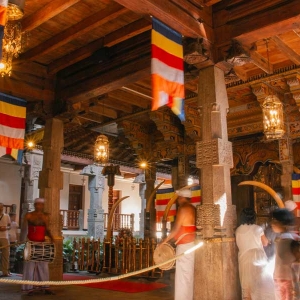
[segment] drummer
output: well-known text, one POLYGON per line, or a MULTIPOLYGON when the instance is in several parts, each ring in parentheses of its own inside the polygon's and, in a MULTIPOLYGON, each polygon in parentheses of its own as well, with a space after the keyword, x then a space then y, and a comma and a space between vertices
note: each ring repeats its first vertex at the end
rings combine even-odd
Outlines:
MULTIPOLYGON (((195 234, 196 230, 195 221, 196 211, 194 206, 190 202, 190 198, 192 197, 192 193, 190 189, 186 188, 187 189, 182 189, 176 192, 178 196, 177 202, 179 206, 177 211, 175 223, 169 235, 161 244, 166 243, 172 239, 176 240, 176 255, 179 255, 194 246, 195 234)), ((194 252, 192 252, 183 256, 176 261, 175 286, 175 300, 193 300, 194 264, 194 252)))
MULTIPOLYGON (((49 229, 49 214, 44 212, 44 206, 45 198, 36 198, 34 202, 34 206, 35 210, 26 214, 23 221, 21 231, 21 241, 26 241, 27 236, 27 241, 36 242, 45 242, 46 234, 53 242, 53 238, 49 229)), ((23 276, 23 280, 42 281, 49 281, 49 273, 48 262, 36 261, 24 261, 23 276)), ((22 291, 27 292, 29 296, 36 290, 42 290, 46 294, 54 294, 50 291, 48 286, 44 286, 22 285, 22 291)))

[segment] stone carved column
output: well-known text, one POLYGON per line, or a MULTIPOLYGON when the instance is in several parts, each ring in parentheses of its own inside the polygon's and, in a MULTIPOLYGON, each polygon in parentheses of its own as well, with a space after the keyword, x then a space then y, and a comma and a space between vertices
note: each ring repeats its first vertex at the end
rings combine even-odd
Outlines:
POLYGON ((43 159, 43 167, 39 177, 40 196, 46 199, 45 206, 45 211, 50 213, 50 229, 53 236, 56 249, 56 256, 53 262, 49 266, 50 280, 62 280, 63 270, 63 260, 62 255, 63 249, 62 226, 62 222, 60 212, 60 191, 63 187, 63 174, 60 170, 61 164, 61 152, 63 149, 64 144, 63 139, 63 121, 54 118, 47 120, 42 145, 44 154, 43 159))
POLYGON ((223 71, 213 66, 200 70, 199 77, 199 106, 201 110, 202 126, 202 141, 197 143, 197 167, 201 169, 201 179, 202 205, 198 206, 197 211, 197 227, 200 231, 200 235, 206 240, 205 244, 196 252, 195 271, 194 300, 204 300, 219 299, 234 300, 240 298, 237 263, 237 251, 235 241, 233 234, 236 223, 236 213, 231 201, 230 169, 233 165, 232 152, 232 144, 228 141, 226 115, 228 108, 228 102, 223 71))
POLYGON ((42 151, 34 150, 25 154, 25 164, 26 162, 24 175, 25 187, 25 200, 22 206, 22 220, 27 212, 35 210, 33 204, 35 198, 39 197, 39 191, 38 187, 39 173, 42 169, 43 161, 43 155, 42 151))
POLYGON ((90 192, 90 207, 88 210, 88 232, 89 236, 93 236, 95 239, 99 238, 103 241, 104 235, 104 210, 102 204, 102 199, 103 193, 105 186, 105 178, 102 174, 103 167, 95 165, 89 165, 84 168, 80 174, 88 176, 88 188, 90 192))

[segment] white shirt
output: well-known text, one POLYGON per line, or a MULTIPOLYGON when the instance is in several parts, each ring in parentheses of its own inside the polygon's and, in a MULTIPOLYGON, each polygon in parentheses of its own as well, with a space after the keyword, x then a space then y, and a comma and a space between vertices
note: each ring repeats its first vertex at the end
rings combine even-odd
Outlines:
POLYGON ((254 249, 262 249, 263 251, 263 246, 262 244, 261 237, 264 233, 262 228, 260 226, 253 224, 250 225, 244 224, 240 226, 239 226, 236 231, 236 242, 239 249, 239 256, 241 256, 249 250, 254 249))
POLYGON ((11 221, 11 226, 9 232, 9 238, 10 242, 16 242, 17 240, 17 233, 18 225, 14 220, 12 223, 11 221))
MULTIPOLYGON (((3 215, 0 215, 0 227, 5 227, 9 225, 11 223, 9 215, 4 213, 3 215)), ((4 238, 8 239, 8 230, 4 231, 0 231, 0 238, 4 238)))

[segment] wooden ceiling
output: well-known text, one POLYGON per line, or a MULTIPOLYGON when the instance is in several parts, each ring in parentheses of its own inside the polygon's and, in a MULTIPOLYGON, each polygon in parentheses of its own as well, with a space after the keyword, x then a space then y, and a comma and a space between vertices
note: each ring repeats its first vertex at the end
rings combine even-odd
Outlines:
POLYGON ((150 76, 151 58, 151 43, 150 39, 151 15, 156 17, 183 34, 186 51, 193 42, 201 43, 202 51, 196 55, 194 64, 185 64, 186 107, 197 109, 198 70, 214 64, 224 70, 226 79, 230 110, 228 116, 228 126, 229 136, 233 138, 262 132, 262 116, 259 104, 266 90, 273 90, 287 106, 294 123, 300 122, 300 117, 295 94, 295 86, 288 83, 291 78, 299 78, 300 52, 300 9, 299 0, 138 0, 26 0, 24 17, 21 21, 26 42, 20 57, 14 60, 13 71, 10 78, 6 77, 0 79, 0 91, 23 98, 28 101, 28 123, 42 123, 48 118, 55 116, 62 119, 65 124, 65 149, 76 152, 91 154, 96 135, 109 125, 119 123, 119 129, 109 133, 114 146, 120 145, 119 151, 113 151, 113 158, 122 161, 130 161, 136 152, 120 125, 124 121, 138 122, 143 128, 154 127, 152 131, 158 140, 165 134, 158 129, 157 123, 151 116, 151 81, 150 76))

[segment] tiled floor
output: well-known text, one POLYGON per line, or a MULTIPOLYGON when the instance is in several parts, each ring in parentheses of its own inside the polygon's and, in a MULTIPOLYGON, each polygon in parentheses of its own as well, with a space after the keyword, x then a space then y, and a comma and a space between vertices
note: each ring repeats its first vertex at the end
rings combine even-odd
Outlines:
MULTIPOLYGON (((155 281, 165 283, 167 287, 155 290, 150 292, 134 293, 126 293, 100 289, 96 289, 92 288, 73 285, 65 286, 59 286, 51 288, 55 295, 46 295, 39 293, 37 293, 32 296, 28 296, 21 293, 19 285, 0 283, 0 299, 14 300, 27 299, 69 300, 82 300, 80 299, 89 300, 99 300, 103 299, 108 300, 140 299, 149 300, 159 300, 157 299, 173 300, 174 296, 173 297, 174 284, 173 280, 167 275, 162 278, 155 281)), ((140 278, 142 279, 129 279, 138 282, 148 283, 149 281, 146 279, 140 278)), ((20 279, 19 276, 14 275, 9 278, 15 279, 20 279)), ((80 275, 89 275, 89 274, 82 271, 80 275)), ((96 275, 90 275, 93 279, 96 275)))

